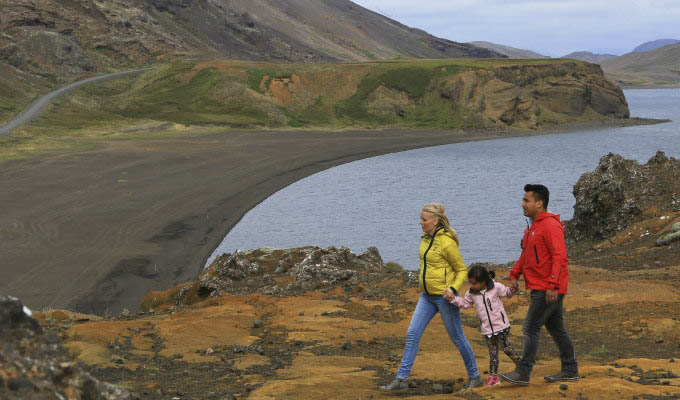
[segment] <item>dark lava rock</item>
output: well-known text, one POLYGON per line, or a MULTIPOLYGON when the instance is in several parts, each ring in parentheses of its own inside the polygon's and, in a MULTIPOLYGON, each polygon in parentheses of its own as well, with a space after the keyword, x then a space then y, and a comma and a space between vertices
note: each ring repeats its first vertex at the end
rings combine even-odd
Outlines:
POLYGON ((378 285, 370 285, 371 283, 382 282, 388 279, 401 279, 406 286, 417 284, 417 272, 411 271, 389 272, 376 247, 370 247, 362 254, 356 255, 347 247, 335 247, 323 248, 309 246, 300 248, 284 249, 272 249, 266 248, 222 254, 206 270, 199 281, 190 286, 186 286, 179 291, 176 297, 177 304, 189 305, 208 297, 217 297, 227 294, 235 295, 255 293, 260 293, 277 296, 295 296, 311 290, 326 291, 339 287, 349 291, 374 293, 383 289, 378 285), (286 264, 285 272, 279 266, 286 264))
POLYGON ((586 240, 601 240, 609 238, 641 219, 644 211, 656 207, 659 212, 680 210, 680 160, 669 158, 660 150, 645 164, 640 166, 636 160, 628 160, 619 155, 611 153, 601 158, 598 166, 594 171, 583 174, 573 189, 575 201, 573 218, 565 224, 565 237, 571 242, 586 240))
POLYGON ((82 364, 74 363, 53 332, 45 332, 17 298, 0 296, 0 383, 6 377, 12 377, 0 385, 0 398, 9 400, 18 399, 63 399, 67 398, 119 400, 136 399, 127 389, 99 381, 90 375, 82 364))
POLYGON ((260 320, 257 320, 253 321, 253 327, 256 328, 261 328, 263 326, 263 322, 260 320))
POLYGON ((562 384, 559 386, 560 390, 566 390, 568 389, 568 385, 566 384, 562 384))

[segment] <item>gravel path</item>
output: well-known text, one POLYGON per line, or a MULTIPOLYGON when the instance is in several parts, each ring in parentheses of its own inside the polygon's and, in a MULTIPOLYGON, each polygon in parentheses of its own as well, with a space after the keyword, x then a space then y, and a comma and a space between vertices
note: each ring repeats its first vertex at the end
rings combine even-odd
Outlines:
POLYGON ((20 113, 15 119, 0 127, 0 136, 4 136, 8 135, 16 128, 32 120, 36 117, 51 103, 59 96, 84 85, 95 82, 105 80, 115 79, 126 75, 150 71, 152 68, 139 69, 108 74, 93 77, 76 82, 51 92, 41 97, 34 102, 20 113))

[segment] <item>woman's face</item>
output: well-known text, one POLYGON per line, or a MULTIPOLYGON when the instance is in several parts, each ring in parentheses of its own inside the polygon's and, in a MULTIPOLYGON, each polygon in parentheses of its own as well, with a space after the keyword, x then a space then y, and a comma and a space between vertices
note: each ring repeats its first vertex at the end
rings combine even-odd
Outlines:
POLYGON ((436 226, 437 226, 438 220, 434 215, 426 211, 421 211, 420 224, 423 232, 431 235, 433 234, 436 226))

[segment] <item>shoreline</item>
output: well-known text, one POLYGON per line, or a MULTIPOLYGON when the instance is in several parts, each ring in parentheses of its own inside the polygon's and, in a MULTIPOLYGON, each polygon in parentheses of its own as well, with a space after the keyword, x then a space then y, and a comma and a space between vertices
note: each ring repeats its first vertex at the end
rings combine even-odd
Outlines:
POLYGON ((229 131, 198 136, 131 140, 103 143, 93 150, 72 154, 43 156, 5 162, 0 175, 7 186, 0 199, 9 211, 3 215, 0 248, 6 259, 7 279, 0 286, 0 292, 19 297, 32 308, 68 308, 83 312, 102 314, 138 309, 141 297, 152 290, 167 289, 179 283, 196 279, 210 256, 228 233, 248 211, 282 188, 313 174, 341 164, 390 153, 447 144, 523 136, 530 136, 661 123, 667 121, 631 118, 617 121, 596 121, 536 130, 509 130, 489 129, 474 131, 416 130, 396 129, 328 131, 291 130, 229 131))
POLYGON ((637 90, 658 89, 680 89, 680 84, 676 84, 678 85, 618 85, 621 90, 637 90))

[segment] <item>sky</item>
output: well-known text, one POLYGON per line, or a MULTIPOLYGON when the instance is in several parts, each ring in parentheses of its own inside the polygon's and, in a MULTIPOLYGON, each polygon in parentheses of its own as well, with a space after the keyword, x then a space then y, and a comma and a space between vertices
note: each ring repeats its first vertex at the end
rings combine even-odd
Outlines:
POLYGON ((577 51, 589 51, 593 53, 621 55, 629 52, 642 43, 658 39, 680 39, 680 0, 459 0, 351 0, 357 4, 396 20, 411 27, 422 29, 433 35, 458 42, 467 42, 481 40, 534 51, 547 56, 558 57, 577 51))

